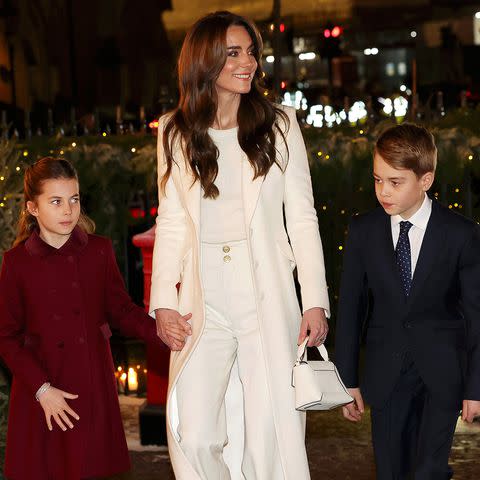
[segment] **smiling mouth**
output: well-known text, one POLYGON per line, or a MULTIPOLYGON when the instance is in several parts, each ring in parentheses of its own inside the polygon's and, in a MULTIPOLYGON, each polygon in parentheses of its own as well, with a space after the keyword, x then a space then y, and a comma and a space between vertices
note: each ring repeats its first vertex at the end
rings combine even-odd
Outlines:
POLYGON ((233 74, 234 77, 243 80, 247 80, 251 79, 252 75, 253 74, 233 74))

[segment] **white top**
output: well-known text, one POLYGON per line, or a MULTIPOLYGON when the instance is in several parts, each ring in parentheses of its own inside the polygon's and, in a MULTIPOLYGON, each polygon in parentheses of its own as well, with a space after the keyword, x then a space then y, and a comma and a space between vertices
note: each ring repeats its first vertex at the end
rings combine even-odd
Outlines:
MULTIPOLYGON (((424 236, 431 213, 432 209, 432 200, 425 194, 424 200, 421 206, 408 220, 412 225, 408 233, 411 251, 411 272, 413 276, 418 259, 424 236)), ((393 215, 391 218, 391 223, 393 244, 395 250, 398 241, 400 230, 400 222, 405 220, 399 215, 393 215)))
POLYGON ((244 154, 238 142, 238 127, 225 130, 208 129, 208 133, 219 150, 218 165, 218 174, 214 182, 219 190, 219 196, 215 199, 201 197, 201 215, 201 241, 209 243, 225 243, 246 239, 245 218, 242 194, 242 161, 244 154))

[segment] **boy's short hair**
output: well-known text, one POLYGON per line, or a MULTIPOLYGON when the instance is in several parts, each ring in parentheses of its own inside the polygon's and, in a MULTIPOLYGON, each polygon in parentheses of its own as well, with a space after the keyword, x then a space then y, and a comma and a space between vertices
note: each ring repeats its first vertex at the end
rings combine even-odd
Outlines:
POLYGON ((426 128, 410 123, 404 123, 404 124, 391 127, 384 131, 377 140, 375 147, 374 153, 378 153, 391 167, 398 169, 405 169, 412 170, 418 178, 429 172, 435 172, 437 161, 437 150, 433 135, 426 128))

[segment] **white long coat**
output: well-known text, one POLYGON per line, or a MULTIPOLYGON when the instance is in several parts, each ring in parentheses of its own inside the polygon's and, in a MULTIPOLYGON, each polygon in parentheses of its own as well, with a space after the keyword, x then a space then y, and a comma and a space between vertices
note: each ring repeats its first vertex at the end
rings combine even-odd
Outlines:
MULTIPOLYGON (((277 134, 277 147, 281 160, 289 159, 284 173, 274 164, 266 176, 253 181, 253 171, 246 156, 242 161, 242 183, 247 239, 254 282, 259 324, 278 444, 285 480, 304 480, 310 478, 304 444, 305 438, 305 414, 294 409, 294 390, 291 385, 291 370, 295 359, 301 316, 292 273, 296 264, 301 290, 303 311, 313 307, 324 307, 328 317, 329 307, 322 246, 313 199, 307 154, 294 109, 284 108, 290 119, 290 127, 286 136, 289 153, 288 157, 282 137, 277 134), (283 206, 288 236, 284 225, 283 206)), ((191 312, 192 335, 182 350, 171 354, 167 406, 167 432, 170 456, 177 480, 200 480, 181 449, 177 436, 178 414, 176 400, 176 383, 198 342, 204 328, 205 314, 199 259, 200 208, 201 190, 199 182, 192 183, 192 177, 187 168, 182 152, 179 148, 175 153, 175 162, 164 196, 159 188, 159 203, 153 259, 152 284, 150 303, 151 312, 159 308, 172 308, 183 314, 191 312), (181 286, 177 295, 176 285, 179 281, 181 286)), ((233 368, 226 402, 229 442, 234 446, 243 444, 243 412, 234 410, 240 408, 241 386, 233 368)), ((159 180, 166 171, 161 138, 166 117, 162 117, 159 127, 158 144, 159 180)), ((232 447, 227 456, 227 464, 241 461, 242 450, 232 447)))

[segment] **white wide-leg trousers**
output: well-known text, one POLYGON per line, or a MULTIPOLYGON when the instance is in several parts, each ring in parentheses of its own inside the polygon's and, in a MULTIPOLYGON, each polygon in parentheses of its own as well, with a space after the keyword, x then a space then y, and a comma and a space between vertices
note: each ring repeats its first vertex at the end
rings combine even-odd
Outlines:
POLYGON ((226 244, 212 244, 202 243, 202 272, 206 309, 205 329, 197 346, 179 378, 177 385, 177 399, 179 419, 178 433, 181 447, 190 463, 203 480, 284 480, 278 448, 262 349, 248 249, 246 241, 238 241, 226 244), (243 392, 243 399, 233 399, 237 402, 243 402, 244 420, 244 433, 243 446, 229 445, 225 404, 225 397, 235 359, 243 392), (244 459, 229 469, 225 460, 226 456, 244 459), (228 452, 229 448, 243 448, 243 452, 228 452))

